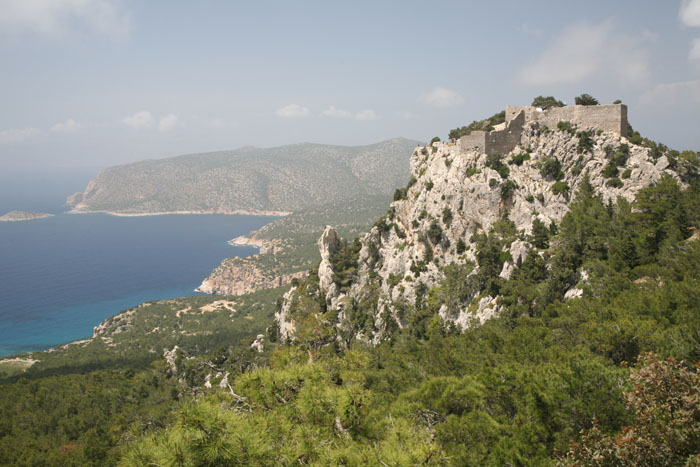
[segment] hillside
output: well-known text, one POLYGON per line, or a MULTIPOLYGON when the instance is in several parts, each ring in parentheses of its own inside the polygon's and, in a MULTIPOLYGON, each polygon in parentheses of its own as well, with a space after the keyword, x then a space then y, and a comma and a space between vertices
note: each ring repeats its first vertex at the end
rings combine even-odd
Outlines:
POLYGON ((260 253, 243 258, 236 257, 224 259, 220 265, 203 281, 198 290, 205 293, 213 293, 225 295, 238 295, 247 294, 258 290, 285 285, 295 278, 303 277, 310 268, 317 264, 320 258, 316 242, 328 222, 332 222, 344 236, 354 236, 367 230, 378 216, 382 214, 390 200, 390 196, 378 195, 357 197, 337 202, 328 203, 302 210, 280 218, 243 238, 231 241, 259 246, 260 253))
MULTIPOLYGON (((306 252, 328 206, 289 216, 258 231, 253 238, 266 252, 257 261, 274 263, 275 251, 304 252, 294 267, 318 264, 286 287, 226 299, 207 297, 151 303, 126 311, 102 324, 91 341, 28 357, 26 371, 1 383, 0 405, 0 463, 118 464, 123 465, 604 465, 697 466, 700 442, 700 269, 700 152, 677 152, 641 137, 637 132, 595 128, 595 121, 563 121, 551 126, 537 120, 525 121, 515 134, 506 111, 504 126, 469 132, 455 144, 436 141, 413 152, 408 186, 396 190, 387 213, 351 242, 340 208, 328 217, 341 225, 324 227, 318 242, 317 263, 306 252), (504 132, 513 148, 499 153, 488 148, 494 142, 504 147, 490 131, 504 132), (77 376, 71 361, 84 370, 104 358, 108 369, 77 376), (288 244, 279 241, 283 231, 299 236, 288 244), (141 365, 127 366, 131 348, 141 365)), ((21 362, 11 361, 5 371, 17 375, 21 362)))
POLYGON ((269 364, 240 372, 225 389, 216 389, 181 411, 167 429, 150 432, 128 450, 122 464, 163 464, 175 453, 191 464, 437 465, 696 465, 700 440, 700 380, 695 363, 700 361, 699 271, 700 154, 690 151, 678 153, 644 139, 564 121, 553 130, 533 121, 524 126, 515 148, 506 153, 486 153, 439 141, 416 151, 412 158, 409 186, 396 192, 388 213, 368 232, 349 242, 328 225, 318 242, 321 264, 290 288, 278 307, 277 325, 254 343, 269 364))
POLYGON ((418 142, 398 138, 367 146, 346 147, 305 143, 266 149, 250 147, 233 150, 144 161, 105 169, 90 181, 84 192, 71 195, 66 202, 77 212, 102 211, 126 214, 169 212, 207 212, 224 213, 247 212, 256 213, 291 212, 318 205, 364 195, 389 195, 395 187, 404 183, 408 175, 407 160, 418 142))

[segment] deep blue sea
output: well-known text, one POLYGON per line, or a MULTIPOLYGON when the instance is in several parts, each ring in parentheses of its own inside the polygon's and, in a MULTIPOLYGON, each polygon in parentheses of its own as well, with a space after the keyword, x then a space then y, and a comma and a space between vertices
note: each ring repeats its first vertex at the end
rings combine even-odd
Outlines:
POLYGON ((10 180, 0 178, 0 215, 12 209, 32 210, 55 213, 54 217, 25 222, 0 223, 0 356, 43 349, 91 336, 93 327, 121 310, 149 300, 195 295, 193 290, 225 257, 246 256, 258 250, 252 247, 235 247, 227 244, 227 240, 254 230, 272 221, 274 217, 209 215, 172 215, 137 217, 117 217, 104 214, 65 214, 63 204, 67 195, 83 188, 94 171, 78 174, 71 172, 47 175, 42 187, 35 174, 25 181, 38 184, 36 189, 24 190, 32 195, 21 196, 20 177, 10 180))

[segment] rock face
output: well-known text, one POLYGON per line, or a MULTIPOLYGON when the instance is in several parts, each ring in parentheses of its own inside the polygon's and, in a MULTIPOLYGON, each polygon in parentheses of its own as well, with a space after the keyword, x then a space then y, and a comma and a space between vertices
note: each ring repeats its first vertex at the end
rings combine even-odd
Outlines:
POLYGON ((0 216, 0 222, 17 222, 33 220, 45 218, 52 217, 52 214, 44 213, 37 213, 25 211, 10 211, 4 215, 0 216))
POLYGON ((226 258, 201 284, 196 290, 201 293, 237 296, 255 292, 260 290, 278 287, 289 284, 295 278, 300 278, 306 276, 306 271, 303 271, 275 276, 271 276, 262 270, 249 258, 234 258, 226 258))
MULTIPOLYGON (((656 161, 650 156, 649 149, 631 144, 626 138, 613 131, 591 131, 581 135, 573 124, 569 129, 549 129, 533 121, 524 124, 516 147, 497 161, 499 157, 472 150, 466 150, 464 145, 438 142, 415 150, 411 159, 411 181, 398 200, 391 203, 388 215, 362 236, 356 278, 344 297, 333 287, 331 262, 324 258, 319 268, 320 288, 326 295, 329 307, 338 310, 338 326, 342 328, 345 315, 342 308, 349 300, 356 304, 377 293, 373 335, 363 337, 372 342, 379 341, 388 325, 405 326, 401 316, 401 303, 414 303, 419 289, 424 291, 439 284, 444 277, 443 267, 448 264, 476 263, 474 234, 486 233, 506 215, 523 238, 532 233, 533 220, 538 219, 546 226, 561 221, 586 173, 598 194, 605 200, 615 200, 619 197, 632 201, 638 191, 659 179, 664 173, 679 178, 668 167, 668 160, 663 155, 656 161), (603 173, 617 150, 629 153, 618 169, 622 176, 610 182, 610 171, 603 173)), ((442 317, 463 329, 474 322, 482 322, 498 312, 495 297, 477 297, 471 305, 450 314, 443 310, 442 317)), ((527 241, 517 240, 503 254, 508 256, 500 276, 506 278, 526 259, 532 247, 527 241)), ((324 256, 336 240, 327 227, 319 243, 324 256)), ((285 333, 292 335, 287 319, 285 333)))

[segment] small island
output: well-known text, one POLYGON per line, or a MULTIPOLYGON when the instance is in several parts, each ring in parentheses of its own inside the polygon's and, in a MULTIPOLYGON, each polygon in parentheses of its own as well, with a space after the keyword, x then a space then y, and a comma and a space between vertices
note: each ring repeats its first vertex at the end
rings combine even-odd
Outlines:
POLYGON ((52 214, 44 213, 37 213, 33 212, 13 210, 1 216, 0 217, 0 222, 14 222, 27 221, 45 218, 54 216, 52 214))

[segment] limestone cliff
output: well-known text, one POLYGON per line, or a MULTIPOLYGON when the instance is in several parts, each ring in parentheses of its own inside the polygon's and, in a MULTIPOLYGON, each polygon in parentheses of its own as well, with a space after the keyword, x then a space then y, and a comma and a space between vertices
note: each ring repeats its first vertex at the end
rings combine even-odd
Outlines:
MULTIPOLYGON (((505 258, 500 276, 506 278, 527 258, 532 247, 528 240, 536 219, 546 226, 561 221, 585 175, 603 200, 615 200, 619 197, 632 201, 638 191, 659 179, 665 173, 677 178, 664 155, 654 159, 648 148, 635 145, 617 131, 578 128, 573 122, 563 122, 556 128, 550 128, 536 121, 524 122, 515 147, 509 153, 488 155, 465 144, 437 142, 415 150, 410 161, 411 178, 407 187, 397 192, 386 216, 378 221, 372 229, 361 237, 356 271, 348 288, 337 287, 338 271, 334 271, 331 261, 323 260, 318 270, 319 286, 329 308, 337 311, 337 327, 367 341, 377 342, 388 328, 407 325, 402 312, 420 295, 445 279, 445 265, 477 264, 475 235, 489 232, 498 221, 506 218, 511 220, 520 236, 501 252, 505 258), (363 302, 371 301, 371 324, 359 329, 349 318, 350 309, 363 302)), ((457 310, 441 309, 439 316, 463 329, 473 322, 482 322, 498 312, 496 297, 475 295, 457 310)), ((328 251, 328 240, 334 238, 332 229, 327 228, 320 242, 322 251, 328 251)), ((287 312, 279 317, 288 320, 280 323, 289 335, 293 334, 288 303, 287 312)))

